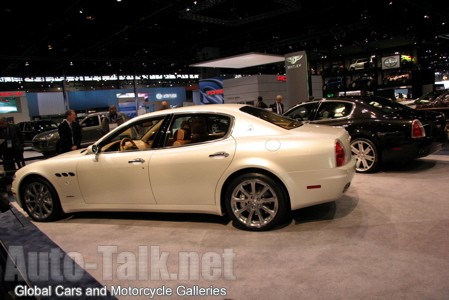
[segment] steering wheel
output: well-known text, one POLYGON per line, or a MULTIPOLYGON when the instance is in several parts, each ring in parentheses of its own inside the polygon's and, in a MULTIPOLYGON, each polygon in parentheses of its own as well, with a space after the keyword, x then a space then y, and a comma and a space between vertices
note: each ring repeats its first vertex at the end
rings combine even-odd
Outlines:
POLYGON ((120 142, 120 151, 123 151, 131 149, 138 149, 138 147, 134 141, 130 138, 123 138, 120 142), (127 142, 129 142, 131 143, 131 147, 127 146, 126 145, 127 142))

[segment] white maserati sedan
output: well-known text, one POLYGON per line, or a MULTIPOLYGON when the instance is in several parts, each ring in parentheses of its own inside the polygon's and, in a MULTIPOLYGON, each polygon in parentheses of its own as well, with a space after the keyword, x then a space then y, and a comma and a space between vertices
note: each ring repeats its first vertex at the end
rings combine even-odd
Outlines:
POLYGON ((30 164, 16 172, 12 189, 18 203, 34 221, 52 221, 62 218, 65 214, 84 211, 187 212, 228 215, 235 226, 241 229, 257 231, 268 230, 286 222, 289 211, 339 199, 348 188, 355 173, 355 160, 351 157, 350 137, 345 129, 307 124, 251 106, 236 104, 213 104, 178 108, 150 113, 133 118, 107 134, 86 149, 77 150, 48 159, 30 164))

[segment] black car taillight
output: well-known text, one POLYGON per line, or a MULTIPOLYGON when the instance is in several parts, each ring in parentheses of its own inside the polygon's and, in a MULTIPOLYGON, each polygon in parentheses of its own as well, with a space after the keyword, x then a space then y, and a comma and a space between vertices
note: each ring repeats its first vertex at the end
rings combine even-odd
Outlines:
POLYGON ((346 157, 344 148, 341 144, 340 141, 336 141, 335 144, 335 148, 336 166, 338 167, 343 166, 345 163, 345 157, 346 157))
POLYGON ((421 122, 420 121, 415 119, 415 120, 412 121, 412 138, 421 138, 426 136, 424 128, 421 122))

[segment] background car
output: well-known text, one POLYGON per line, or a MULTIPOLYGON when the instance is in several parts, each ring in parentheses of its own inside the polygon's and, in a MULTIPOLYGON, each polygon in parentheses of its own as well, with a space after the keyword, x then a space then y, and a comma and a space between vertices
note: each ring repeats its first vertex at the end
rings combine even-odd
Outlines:
POLYGON ((435 98, 429 98, 432 99, 426 102, 422 101, 416 102, 416 109, 418 110, 429 111, 435 111, 440 112, 444 114, 446 119, 446 122, 449 126, 449 90, 445 89, 447 90, 440 90, 437 92, 433 92, 440 95, 435 98))
POLYGON ((344 64, 340 63, 333 63, 326 67, 325 67, 323 71, 322 70, 322 75, 327 76, 336 75, 340 75, 345 74, 347 70, 344 64))
POLYGON ((289 211, 339 199, 348 188, 355 172, 355 161, 352 157, 349 142, 350 138, 346 130, 329 126, 316 126, 296 121, 253 106, 230 104, 216 104, 187 107, 164 110, 139 116, 121 125, 84 150, 76 150, 25 166, 17 171, 12 190, 16 195, 17 202, 35 221, 51 221, 59 218, 65 213, 80 211, 143 211, 207 213, 221 215, 227 213, 237 228, 257 231, 271 229, 288 220, 289 211))
POLYGON ((447 132, 444 115, 437 112, 418 111, 385 98, 377 97, 359 97, 355 98, 323 99, 296 105, 286 112, 285 116, 312 123, 344 127, 351 136, 351 143, 352 153, 356 157, 357 173, 369 173, 378 171, 382 162, 391 161, 406 161, 426 156, 440 149, 447 139, 447 132))
POLYGON ((438 89, 440 90, 435 90, 425 94, 418 98, 409 100, 403 101, 400 103, 406 105, 412 108, 423 107, 421 106, 427 104, 430 102, 434 100, 440 96, 449 92, 449 89, 438 89))
POLYGON ((351 71, 364 69, 368 67, 369 63, 369 59, 365 58, 360 58, 362 59, 357 59, 354 63, 350 64, 349 70, 351 71))
POLYGON ((361 88, 370 87, 375 84, 374 80, 374 77, 371 75, 364 74, 356 78, 350 83, 350 87, 353 88, 361 88))
POLYGON ((323 90, 327 90, 340 89, 345 86, 344 79, 343 77, 332 77, 334 78, 329 78, 329 79, 325 81, 325 83, 323 87, 323 90))
POLYGON ((48 120, 38 120, 34 121, 29 121, 21 122, 17 123, 17 125, 21 131, 22 134, 24 139, 24 146, 32 146, 32 140, 34 136, 40 133, 49 131, 57 129, 57 125, 54 121, 48 120))
MULTIPOLYGON (((91 144, 101 137, 103 134, 101 127, 101 121, 104 116, 106 116, 107 112, 98 112, 89 114, 79 122, 81 126, 82 130, 82 146, 85 147, 91 144)), ((33 150, 41 153, 47 156, 57 153, 57 143, 59 140, 59 135, 57 127, 55 130, 48 131, 38 134, 33 138, 32 142, 32 146, 33 150)))

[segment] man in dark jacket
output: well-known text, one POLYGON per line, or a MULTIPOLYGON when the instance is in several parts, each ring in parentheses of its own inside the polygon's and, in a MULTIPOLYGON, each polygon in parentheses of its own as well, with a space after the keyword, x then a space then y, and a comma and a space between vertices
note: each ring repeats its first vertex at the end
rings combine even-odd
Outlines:
POLYGON ((76 114, 74 110, 68 109, 65 114, 65 119, 59 124, 58 129, 60 140, 59 138, 57 149, 58 153, 63 153, 81 148, 81 141, 82 135, 81 128, 79 124, 76 120, 76 114))
POLYGON ((270 107, 274 113, 276 113, 280 115, 282 115, 284 111, 284 107, 283 102, 282 104, 283 99, 281 95, 278 95, 277 94, 275 103, 270 105, 270 107))
POLYGON ((263 103, 263 98, 262 96, 258 96, 257 100, 256 107, 263 108, 268 108, 267 104, 264 101, 263 103))
POLYGON ((17 126, 13 124, 9 124, 3 115, 0 119, 0 155, 3 161, 4 171, 7 176, 12 176, 16 170, 15 165, 15 159, 17 155, 21 150, 23 154, 23 137, 20 130, 17 126))

